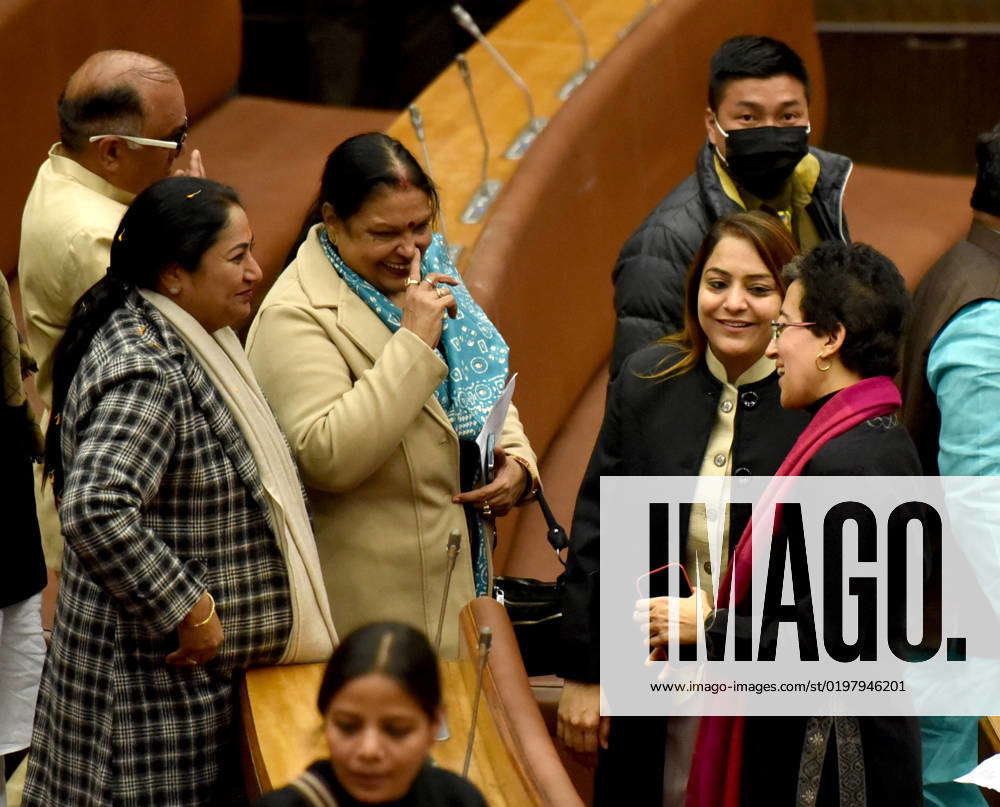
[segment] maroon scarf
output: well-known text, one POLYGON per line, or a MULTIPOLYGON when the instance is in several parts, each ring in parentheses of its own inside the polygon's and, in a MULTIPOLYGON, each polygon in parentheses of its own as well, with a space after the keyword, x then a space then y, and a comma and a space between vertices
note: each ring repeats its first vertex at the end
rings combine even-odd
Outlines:
MULTIPOLYGON (((755 510, 766 512, 788 484, 786 477, 798 477, 807 463, 826 442, 871 418, 892 413, 902 405, 899 391, 887 376, 867 378, 840 391, 822 406, 799 437, 768 486, 755 510)), ((701 720, 688 783, 686 807, 739 807, 744 724, 743 716, 703 716, 701 720)), ((737 545, 719 591, 718 606, 735 608, 744 598, 750 585, 752 570, 751 540, 752 521, 746 527, 737 545), (733 576, 737 579, 730 602, 733 576)), ((780 511, 775 511, 774 529, 780 525, 780 511)))

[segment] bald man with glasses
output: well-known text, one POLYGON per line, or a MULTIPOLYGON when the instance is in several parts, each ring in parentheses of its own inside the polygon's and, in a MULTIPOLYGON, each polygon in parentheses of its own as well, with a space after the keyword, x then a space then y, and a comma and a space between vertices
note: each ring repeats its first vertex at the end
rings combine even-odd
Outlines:
MULTIPOLYGON (((183 92, 174 70, 154 57, 127 51, 102 51, 91 56, 72 74, 58 102, 60 141, 52 146, 36 177, 23 211, 18 270, 30 348, 38 362, 37 388, 46 407, 51 405, 52 357, 77 299, 107 272, 112 237, 127 206, 137 194, 157 180, 176 172, 205 176, 199 152, 193 150, 187 170, 175 170, 175 161, 183 153, 188 124, 183 92)), ((39 517, 48 566, 58 569, 61 561, 62 541, 50 487, 39 499, 39 517)))

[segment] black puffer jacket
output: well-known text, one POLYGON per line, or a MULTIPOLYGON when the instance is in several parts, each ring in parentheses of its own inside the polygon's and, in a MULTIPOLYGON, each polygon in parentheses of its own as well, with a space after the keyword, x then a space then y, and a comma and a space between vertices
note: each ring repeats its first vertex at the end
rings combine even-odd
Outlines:
MULTIPOLYGON (((684 284, 689 264, 712 223, 722 216, 740 211, 740 207, 724 192, 714 166, 713 152, 707 142, 699 154, 695 172, 664 198, 622 247, 614 271, 616 325, 611 370, 612 380, 628 356, 666 333, 678 332, 683 324, 684 284)), ((821 239, 850 240, 843 208, 843 194, 852 166, 849 158, 811 147, 810 152, 820 161, 820 174, 812 193, 812 201, 806 209, 821 239)))

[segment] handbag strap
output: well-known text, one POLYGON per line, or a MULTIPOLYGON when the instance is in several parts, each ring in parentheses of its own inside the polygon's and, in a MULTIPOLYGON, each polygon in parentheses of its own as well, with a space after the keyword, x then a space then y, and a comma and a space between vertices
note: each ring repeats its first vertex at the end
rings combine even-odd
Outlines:
MULTIPOLYGON (((541 488, 537 492, 537 500, 542 512, 548 528, 547 535, 547 539, 557 555, 569 545, 569 539, 564 529, 556 520, 541 488)), ((561 556, 559 561, 563 562, 561 556)))

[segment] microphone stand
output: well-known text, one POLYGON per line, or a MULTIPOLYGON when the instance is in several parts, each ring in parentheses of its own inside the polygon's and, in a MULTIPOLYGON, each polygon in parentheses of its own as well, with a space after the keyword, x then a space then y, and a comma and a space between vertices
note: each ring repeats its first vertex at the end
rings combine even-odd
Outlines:
POLYGON ((590 57, 589 45, 586 33, 579 18, 574 12, 566 0, 557 0, 558 4, 576 31, 580 41, 582 56, 581 66, 562 86, 557 94, 560 100, 565 101, 577 87, 581 85, 596 66, 597 62, 590 57))
MULTIPOLYGON (((408 108, 411 123, 420 145, 428 177, 433 181, 433 172, 429 150, 426 141, 426 137, 421 110, 416 104, 410 104, 408 108)), ((449 256, 454 264, 458 259, 464 249, 462 245, 451 243, 448 237, 444 212, 439 203, 439 229, 448 246, 449 256)))
MULTIPOLYGON (((460 549, 461 535, 459 530, 455 529, 450 532, 447 547, 447 565, 445 582, 434 643, 435 655, 439 655, 444 621, 451 581, 457 557, 460 549)), ((442 716, 436 740, 443 741, 449 739, 450 733, 445 718, 442 716)))
POLYGON ((481 181, 461 216, 461 222, 469 224, 474 224, 479 222, 496 197, 501 187, 502 183, 498 180, 488 178, 488 171, 490 155, 489 142, 484 123, 478 105, 473 87, 470 68, 464 55, 459 53, 455 58, 459 73, 467 89, 474 116, 478 127, 483 148, 483 155, 481 169, 481 181))
POLYGON ((492 640, 492 629, 488 626, 484 626, 480 628, 479 639, 479 647, 477 673, 477 680, 470 727, 462 773, 463 777, 467 777, 471 761, 472 752, 476 733, 479 707, 483 682, 483 674, 490 651, 492 640))
POLYGON ((504 153, 504 157, 511 160, 520 159, 537 136, 544 128, 548 119, 536 115, 533 99, 530 91, 523 79, 483 34, 469 13, 458 3, 450 8, 458 24, 478 41, 521 90, 525 98, 529 116, 529 120, 520 131, 504 153))

